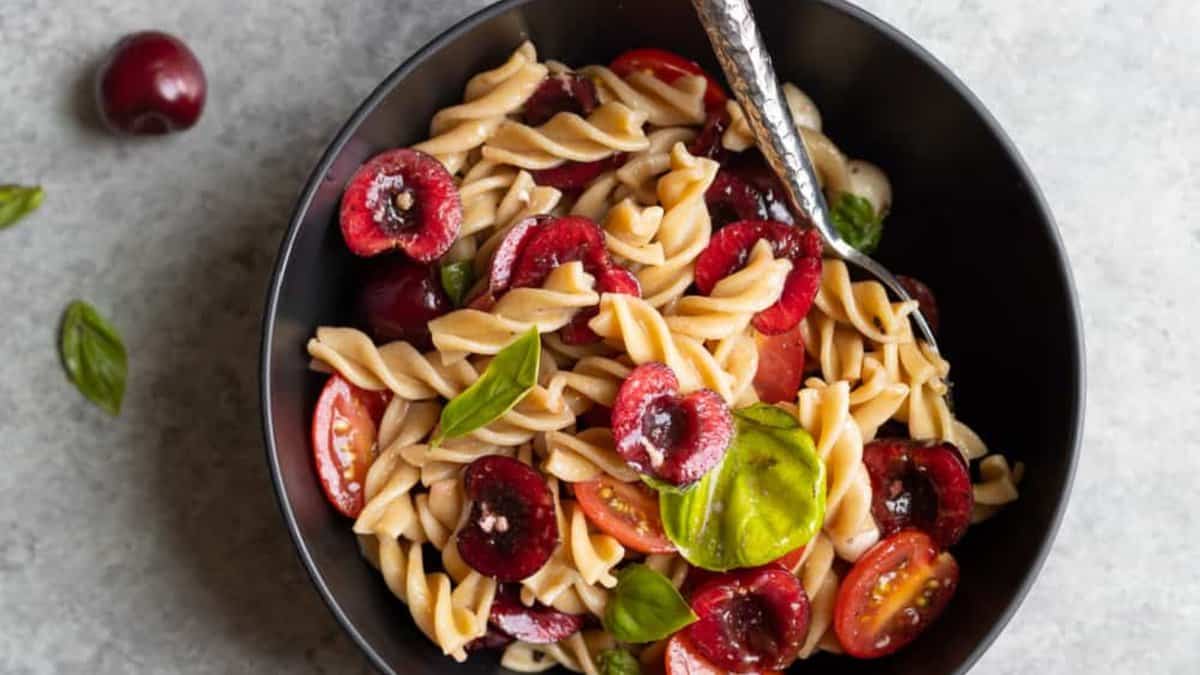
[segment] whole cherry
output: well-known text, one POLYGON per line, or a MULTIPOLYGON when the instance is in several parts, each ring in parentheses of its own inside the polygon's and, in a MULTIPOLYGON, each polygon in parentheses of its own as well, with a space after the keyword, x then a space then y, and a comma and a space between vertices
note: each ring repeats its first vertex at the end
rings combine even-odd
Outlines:
POLYGON ((95 95, 101 118, 113 130, 130 134, 157 135, 184 130, 193 126, 200 117, 206 99, 207 81, 201 64, 184 42, 173 36, 156 30, 128 34, 113 46, 99 70, 96 78, 95 95))

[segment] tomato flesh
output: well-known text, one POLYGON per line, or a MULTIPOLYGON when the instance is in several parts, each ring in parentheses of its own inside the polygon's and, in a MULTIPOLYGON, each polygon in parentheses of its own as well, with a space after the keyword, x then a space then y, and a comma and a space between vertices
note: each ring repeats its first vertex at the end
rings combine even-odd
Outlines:
POLYGON ((342 514, 352 518, 359 516, 364 504, 364 482, 367 471, 376 453, 377 426, 391 397, 391 391, 373 392, 356 387, 340 375, 334 374, 327 381, 314 409, 311 430, 315 466, 319 480, 330 503, 342 514))
POLYGON ((766 403, 795 402, 804 377, 805 347, 799 323, 789 331, 775 335, 755 334, 758 351, 758 367, 752 384, 760 399, 766 403))
MULTIPOLYGON (((728 672, 709 661, 700 653, 689 637, 685 633, 681 632, 671 637, 668 641, 664 654, 666 675, 727 675, 728 672)), ((752 671, 760 675, 779 675, 779 671, 752 671)))
POLYGON ((700 75, 706 78, 708 84, 704 97, 705 106, 708 110, 724 106, 728 96, 722 86, 698 64, 684 57, 669 51, 653 48, 640 48, 624 52, 614 59, 610 66, 611 70, 623 77, 637 71, 648 70, 661 80, 669 84, 685 75, 700 75))
POLYGON ((903 530, 878 543, 861 557, 843 581, 836 600, 834 626, 839 641, 846 653, 859 658, 876 658, 893 653, 911 642, 941 614, 956 590, 959 573, 957 563, 948 552, 939 552, 929 536, 917 530, 903 530))
POLYGON ((665 535, 661 519, 657 495, 653 490, 643 484, 623 483, 608 476, 602 476, 591 481, 573 484, 575 496, 585 515, 596 527, 615 538, 625 547, 644 553, 667 553, 675 551, 675 547, 665 535))

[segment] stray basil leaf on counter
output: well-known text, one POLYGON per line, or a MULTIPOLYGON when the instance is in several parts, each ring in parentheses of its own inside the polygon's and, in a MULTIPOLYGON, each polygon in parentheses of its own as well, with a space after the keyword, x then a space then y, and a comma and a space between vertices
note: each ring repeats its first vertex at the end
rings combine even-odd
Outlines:
POLYGON ((504 415, 523 399, 537 382, 541 343, 539 331, 534 327, 496 354, 478 380, 464 391, 449 401, 442 411, 438 430, 431 443, 436 446, 443 440, 461 436, 483 427, 504 415))
POLYGON ((440 265, 440 283, 455 307, 461 307, 468 291, 469 291, 475 280, 474 268, 470 261, 460 261, 440 265))
POLYGON ((687 562, 705 569, 719 571, 765 564, 805 544, 818 532, 825 515, 825 465, 815 451, 813 440, 790 413, 772 405, 759 404, 733 412, 736 434, 721 464, 685 493, 660 492, 660 510, 665 532, 687 562))
POLYGON ((606 606, 603 621, 604 626, 616 640, 633 643, 652 642, 669 636, 678 630, 696 621, 697 617, 688 604, 665 576, 642 564, 634 564, 617 571, 618 582, 606 606))
POLYGON ((601 651, 597 658, 599 675, 640 675, 640 665, 636 658, 627 650, 619 648, 612 648, 601 651))
POLYGON ((846 192, 840 194, 830 210, 830 215, 836 230, 849 244, 865 254, 871 254, 878 246, 882 236, 882 218, 875 213, 870 201, 854 194, 846 192))
POLYGON ((25 216, 38 208, 44 199, 44 192, 40 186, 0 185, 0 230, 9 227, 25 216))
POLYGON ((84 396, 114 416, 119 414, 126 383, 127 367, 126 351, 121 338, 113 326, 103 319, 91 305, 77 300, 68 306, 63 316, 60 339, 61 356, 69 378, 84 396))

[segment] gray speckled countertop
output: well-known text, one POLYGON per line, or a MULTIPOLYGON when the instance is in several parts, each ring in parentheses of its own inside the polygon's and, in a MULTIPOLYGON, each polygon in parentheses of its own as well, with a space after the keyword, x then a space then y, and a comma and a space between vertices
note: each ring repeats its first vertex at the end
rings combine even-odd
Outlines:
MULTIPOLYGON (((405 0, 240 2, 232 0, 54 2, 50 0, 7 0, 0 12, 0 182, 42 182, 50 195, 41 211, 0 238, 0 673, 139 673, 362 672, 367 666, 311 590, 278 517, 261 452, 257 397, 258 321, 269 268, 295 194, 322 146, 362 97, 402 59, 432 35, 485 2, 478 0, 405 0), (121 34, 150 26, 184 34, 207 66, 213 94, 199 128, 178 137, 147 142, 114 140, 91 123, 87 75, 97 57, 121 34), (114 420, 87 403, 64 381, 55 348, 57 318, 75 296, 95 302, 122 329, 131 355, 131 380, 123 416, 114 420)), ((981 674, 1190 673, 1200 658, 1200 489, 1198 355, 1200 276, 1200 93, 1200 4, 1185 0, 1138 3, 1094 0, 867 0, 862 4, 916 38, 960 75, 990 108, 1024 153, 1058 217, 1082 296, 1089 359, 1089 407, 1085 447, 1069 511, 1044 571, 1018 615, 973 672, 981 674)))

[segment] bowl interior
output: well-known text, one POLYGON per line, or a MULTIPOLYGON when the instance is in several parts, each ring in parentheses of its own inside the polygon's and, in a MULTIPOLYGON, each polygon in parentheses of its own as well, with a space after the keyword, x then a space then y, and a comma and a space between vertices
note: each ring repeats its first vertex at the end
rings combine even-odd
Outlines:
MULTIPOLYGON (((942 309, 941 343, 953 365, 955 409, 993 448, 1027 464, 1021 499, 993 520, 973 529, 955 551, 962 570, 961 588, 944 617, 910 648, 875 663, 822 655, 795 670, 835 666, 840 673, 937 675, 964 672, 1011 614, 1044 556, 1069 487, 1082 416, 1082 353, 1077 313, 1066 261, 1050 217, 1033 182, 1008 142, 962 85, 904 37, 863 12, 837 2, 763 2, 754 5, 780 76, 807 91, 820 107, 828 133, 849 156, 866 158, 884 168, 893 182, 895 201, 878 257, 894 271, 918 276, 934 289, 942 309)), ((317 325, 346 323, 356 264, 342 244, 335 217, 342 187, 356 167, 377 151, 420 141, 435 110, 457 102, 470 75, 500 63, 525 38, 533 39, 543 57, 578 65, 605 61, 630 46, 657 46, 689 55, 719 73, 687 0, 614 3, 609 0, 514 0, 487 9, 443 35, 394 73, 357 111, 314 172, 283 245, 264 323, 263 396, 268 453, 284 513, 307 567, 337 617, 383 670, 414 675, 442 672, 453 664, 417 632, 405 606, 392 597, 375 570, 360 559, 348 522, 327 506, 311 468, 308 420, 323 378, 308 372, 304 344, 317 325)), ((455 668, 464 674, 497 671, 496 659, 477 656, 455 668)))

